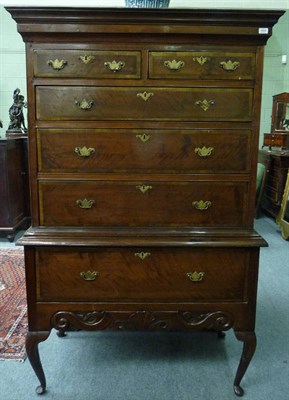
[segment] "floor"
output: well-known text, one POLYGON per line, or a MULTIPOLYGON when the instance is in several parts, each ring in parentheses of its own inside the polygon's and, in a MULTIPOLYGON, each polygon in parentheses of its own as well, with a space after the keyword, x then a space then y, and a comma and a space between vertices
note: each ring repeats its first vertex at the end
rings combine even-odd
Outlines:
POLYGON ((18 230, 15 236, 15 240, 12 243, 7 240, 7 239, 3 232, 0 237, 0 247, 3 248, 8 248, 15 247, 17 240, 23 235, 25 231, 21 230, 19 232, 18 230))

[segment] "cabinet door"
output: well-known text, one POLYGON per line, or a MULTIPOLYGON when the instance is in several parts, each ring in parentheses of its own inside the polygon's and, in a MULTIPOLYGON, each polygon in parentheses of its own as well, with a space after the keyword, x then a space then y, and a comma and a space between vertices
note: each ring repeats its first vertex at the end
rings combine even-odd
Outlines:
POLYGON ((0 157, 1 173, 0 198, 1 202, 0 213, 0 226, 4 228, 6 227, 13 229, 26 217, 25 213, 24 174, 25 174, 23 144, 21 139, 11 139, 11 140, 0 141, 0 157))

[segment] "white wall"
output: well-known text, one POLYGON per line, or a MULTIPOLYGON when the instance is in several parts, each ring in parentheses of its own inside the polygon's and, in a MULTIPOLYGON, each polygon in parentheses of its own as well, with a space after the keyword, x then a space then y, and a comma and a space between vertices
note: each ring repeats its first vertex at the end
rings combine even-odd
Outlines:
POLYGON ((263 80, 262 105, 261 117, 260 138, 260 147, 262 144, 263 134, 270 132, 271 124, 272 98, 273 95, 284 92, 289 92, 289 13, 289 9, 280 19, 278 23, 274 28, 272 37, 268 41, 267 45, 265 48, 264 71, 263 80), (282 64, 282 55, 287 55, 287 64, 282 64))
POLYGON ((20 36, 17 32, 16 28, 16 24, 11 18, 7 11, 0 5, 0 118, 3 122, 3 129, 0 129, 0 136, 3 138, 9 123, 9 108, 13 103, 13 92, 16 88, 20 88, 22 94, 26 97, 26 77, 25 54, 25 47, 20 36))

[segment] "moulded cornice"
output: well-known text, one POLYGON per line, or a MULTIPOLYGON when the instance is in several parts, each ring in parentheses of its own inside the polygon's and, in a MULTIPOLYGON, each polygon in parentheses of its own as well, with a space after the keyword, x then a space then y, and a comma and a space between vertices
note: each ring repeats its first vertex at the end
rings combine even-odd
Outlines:
POLYGON ((186 35, 189 41, 198 43, 198 36, 214 38, 215 43, 224 41, 228 44, 234 43, 237 37, 239 44, 265 45, 268 39, 272 34, 272 27, 285 12, 278 10, 237 10, 215 9, 211 10, 205 9, 157 9, 101 8, 25 7, 7 7, 6 9, 17 23, 17 29, 25 42, 42 41, 51 41, 53 34, 58 42, 71 42, 83 40, 90 42, 94 41, 97 36, 100 40, 102 34, 118 35, 120 40, 132 34, 138 34, 139 41, 146 40, 147 36, 154 35, 178 35, 178 40, 186 35))

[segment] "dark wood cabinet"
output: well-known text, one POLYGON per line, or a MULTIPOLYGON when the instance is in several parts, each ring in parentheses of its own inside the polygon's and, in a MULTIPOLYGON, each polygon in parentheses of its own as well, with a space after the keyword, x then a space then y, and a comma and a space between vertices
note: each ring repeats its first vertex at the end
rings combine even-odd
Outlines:
POLYGON ((273 147, 278 150, 282 150, 286 149, 289 150, 289 93, 284 92, 273 96, 272 112, 271 121, 271 133, 264 133, 263 148, 267 146, 270 151, 273 147))
POLYGON ((256 348, 255 323, 259 249, 267 243, 253 230, 263 56, 263 48, 283 11, 266 11, 179 9, 151 10, 147 9, 39 8, 7 8, 18 24, 18 30, 26 43, 28 83, 32 225, 21 241, 25 248, 29 326, 27 337, 27 354, 40 382, 37 393, 45 392, 46 383, 38 352, 38 344, 47 338, 54 327, 61 337, 66 331, 78 329, 95 330, 208 330, 220 333, 232 328, 238 340, 243 341, 243 349, 234 383, 235 394, 244 394, 240 384, 256 348))
POLYGON ((29 223, 29 188, 28 177, 27 154, 27 138, 20 138, 18 139, 10 139, 0 140, 0 219, 0 233, 8 238, 9 241, 13 241, 17 230, 27 228, 29 223))
POLYGON ((269 159, 269 163, 267 162, 269 166, 266 179, 266 184, 261 203, 261 209, 263 210, 271 216, 276 218, 281 206, 282 199, 286 182, 289 165, 289 150, 259 150, 259 161, 264 163, 264 159, 269 159))

